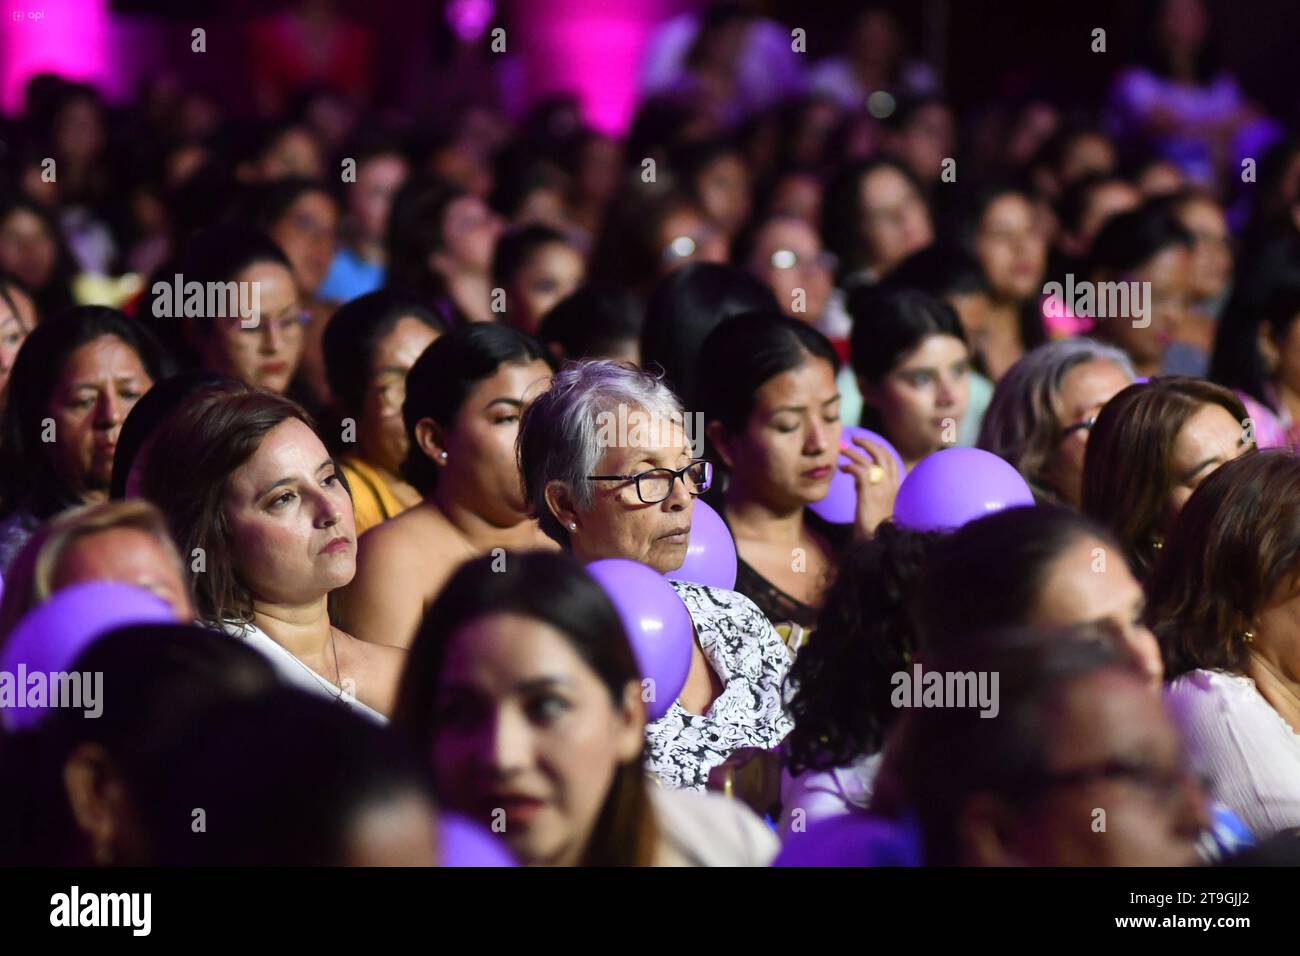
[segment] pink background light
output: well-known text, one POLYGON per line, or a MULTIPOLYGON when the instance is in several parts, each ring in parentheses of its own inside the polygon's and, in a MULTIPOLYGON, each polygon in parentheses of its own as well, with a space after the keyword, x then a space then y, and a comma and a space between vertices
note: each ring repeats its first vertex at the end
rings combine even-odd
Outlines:
POLYGON ((557 0, 542 2, 517 3, 514 10, 526 63, 525 71, 531 96, 538 99, 562 91, 576 92, 582 100, 586 117, 595 128, 614 135, 624 134, 635 110, 638 90, 638 77, 646 45, 653 30, 689 5, 676 0, 557 0))
MULTIPOLYGON (((685 0, 526 0, 511 4, 509 52, 520 57, 526 92, 530 102, 561 91, 578 94, 590 123, 602 131, 617 135, 626 132, 638 100, 638 78, 647 43, 656 28, 694 4, 685 0)), ((158 39, 151 30, 149 19, 111 15, 111 0, 0 0, 0 109, 12 116, 22 109, 24 87, 35 73, 48 72, 93 84, 108 101, 122 101, 149 69, 158 39)), ((466 3, 471 9, 484 0, 466 3)))
POLYGON ((41 72, 54 72, 71 79, 94 83, 103 93, 115 97, 124 92, 114 80, 111 58, 112 43, 109 0, 0 0, 0 100, 6 113, 14 114, 21 109, 24 89, 31 76, 41 72))

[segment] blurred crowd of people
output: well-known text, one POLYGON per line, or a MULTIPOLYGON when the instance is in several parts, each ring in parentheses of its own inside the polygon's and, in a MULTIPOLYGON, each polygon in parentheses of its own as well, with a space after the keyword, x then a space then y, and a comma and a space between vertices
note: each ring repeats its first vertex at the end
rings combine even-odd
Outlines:
POLYGON ((1032 97, 960 116, 891 13, 869 6, 845 26, 845 52, 802 66, 786 26, 723 3, 667 21, 651 39, 635 119, 621 139, 590 128, 575 96, 546 98, 515 123, 479 104, 421 122, 337 91, 278 76, 265 121, 240 120, 211 98, 161 83, 114 107, 89 86, 43 75, 28 86, 25 112, 0 129, 0 663, 20 661, 62 593, 108 581, 154 594, 157 616, 87 640, 62 666, 104 676, 103 716, 63 708, 0 731, 0 860, 29 864, 432 864, 506 856, 526 865, 1194 865, 1294 837, 1300 822, 1300 137, 1255 107, 1214 49, 1202 0, 1156 3, 1145 53, 1080 113, 1032 97), (645 696, 646 662, 620 600, 587 567, 618 558, 673 576, 709 514, 734 545, 735 577, 669 581, 692 636, 670 701, 645 696), (1034 504, 996 503, 957 528, 918 528, 893 519, 901 487, 956 446, 1012 465, 1034 504), (997 674, 997 710, 899 704, 898 678, 915 672, 997 674), (606 442, 602 425, 621 408, 648 423, 644 440, 606 442), (1082 308, 1074 291, 1124 288, 1124 311, 1082 308), (253 289, 256 315, 226 307, 253 289), (817 507, 839 493, 844 515, 817 507))

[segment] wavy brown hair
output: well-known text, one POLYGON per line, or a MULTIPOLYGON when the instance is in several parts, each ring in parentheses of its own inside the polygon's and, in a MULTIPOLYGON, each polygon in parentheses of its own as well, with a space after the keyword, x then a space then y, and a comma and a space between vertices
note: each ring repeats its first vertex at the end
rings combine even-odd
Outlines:
POLYGON ((1140 580, 1149 575, 1159 549, 1156 540, 1167 528, 1167 497, 1178 482, 1173 469, 1174 449, 1181 429, 1196 412, 1206 405, 1220 405, 1241 423, 1249 418, 1245 407, 1231 390, 1198 378, 1171 376, 1129 386, 1110 400, 1101 411, 1088 439, 1082 486, 1082 511, 1112 531, 1121 543, 1140 580))
MULTIPOLYGON (((142 477, 142 495, 159 506, 179 549, 200 619, 217 624, 230 620, 246 622, 252 621, 253 595, 234 562, 224 510, 230 475, 250 459, 270 431, 286 420, 296 418, 315 430, 311 417, 300 405, 282 396, 256 389, 241 393, 215 388, 197 393, 181 405, 153 435, 152 453, 147 456, 142 477), (195 558, 202 555, 204 569, 195 571, 195 558)), ((338 478, 348 487, 340 469, 338 478)))
POLYGON ((1218 669, 1241 673, 1249 653, 1244 636, 1256 618, 1295 577, 1300 568, 1300 458, 1288 451, 1273 450, 1247 455, 1223 465, 1204 481, 1184 507, 1168 546, 1148 584, 1147 620, 1159 639, 1169 680, 1193 669, 1218 669))

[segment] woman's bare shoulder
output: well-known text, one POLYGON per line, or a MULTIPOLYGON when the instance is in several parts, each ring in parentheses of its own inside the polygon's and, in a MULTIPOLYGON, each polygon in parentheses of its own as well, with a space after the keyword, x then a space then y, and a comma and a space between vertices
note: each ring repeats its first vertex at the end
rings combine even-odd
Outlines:
POLYGON ((400 571, 400 566, 421 570, 445 564, 464 550, 459 534, 435 507, 422 504, 367 530, 358 541, 359 560, 380 562, 390 570, 400 571))

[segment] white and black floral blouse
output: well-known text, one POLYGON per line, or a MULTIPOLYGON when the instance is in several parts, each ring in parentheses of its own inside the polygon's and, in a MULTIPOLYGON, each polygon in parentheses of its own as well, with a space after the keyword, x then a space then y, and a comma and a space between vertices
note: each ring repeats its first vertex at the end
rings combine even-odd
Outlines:
POLYGON ((688 713, 677 700, 663 717, 647 725, 648 767, 670 789, 705 790, 710 769, 723 763, 734 751, 744 747, 773 748, 781 742, 793 725, 783 708, 782 684, 790 665, 789 651, 771 623, 747 597, 732 591, 678 581, 671 582, 690 613, 702 652, 725 688, 703 715, 688 713))

